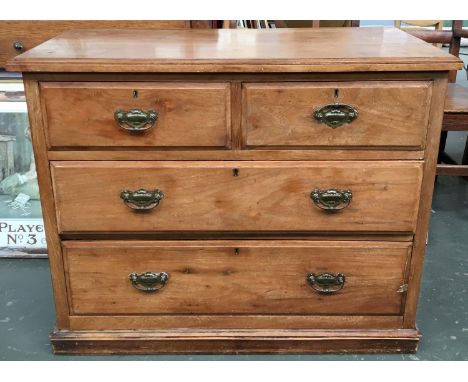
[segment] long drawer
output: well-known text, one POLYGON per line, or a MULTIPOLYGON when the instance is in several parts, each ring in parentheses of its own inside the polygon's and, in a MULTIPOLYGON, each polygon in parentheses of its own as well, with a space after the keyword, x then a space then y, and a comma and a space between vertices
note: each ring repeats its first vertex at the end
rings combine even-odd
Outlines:
POLYGON ((59 232, 141 232, 196 231, 230 231, 356 232, 411 232, 415 229, 423 165, 417 162, 172 162, 128 162, 94 161, 84 162, 51 162, 59 232))
POLYGON ((188 148, 193 147, 201 149, 205 148, 220 149, 230 147, 230 85, 226 83, 173 83, 155 82, 151 83, 131 82, 42 82, 41 90, 49 148, 83 148, 87 147, 102 148, 108 147, 121 148, 188 148))
POLYGON ((431 81, 351 81, 353 82, 295 83, 252 83, 243 85, 243 118, 244 146, 248 148, 281 148, 285 149, 323 147, 335 147, 340 149, 366 147, 375 149, 394 148, 415 150, 424 148, 432 90, 431 81))
POLYGON ((120 315, 169 313, 180 314, 250 314, 377 314, 400 315, 405 279, 411 243, 367 242, 248 241, 231 242, 227 241, 132 242, 124 241, 92 242, 72 241, 63 243, 69 298, 73 315, 88 314, 116 314, 120 315))

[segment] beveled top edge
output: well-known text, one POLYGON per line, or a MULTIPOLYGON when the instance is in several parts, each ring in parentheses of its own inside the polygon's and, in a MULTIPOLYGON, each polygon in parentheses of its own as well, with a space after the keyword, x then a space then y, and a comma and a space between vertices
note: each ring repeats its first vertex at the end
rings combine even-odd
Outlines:
POLYGON ((163 30, 131 29, 79 29, 68 31, 16 57, 7 64, 7 69, 11 71, 36 72, 288 72, 380 71, 451 70, 462 68, 461 60, 398 29, 377 27, 373 28, 353 28, 254 29, 205 29, 163 30))

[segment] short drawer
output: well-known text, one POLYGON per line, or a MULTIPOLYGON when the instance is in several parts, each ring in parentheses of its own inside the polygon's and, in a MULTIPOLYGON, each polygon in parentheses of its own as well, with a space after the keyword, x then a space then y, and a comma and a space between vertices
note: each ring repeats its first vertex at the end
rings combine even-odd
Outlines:
POLYGON ((268 148, 301 149, 317 147, 354 148, 400 148, 417 150, 424 148, 432 90, 431 81, 355 81, 348 82, 300 83, 249 83, 243 85, 243 122, 244 148, 268 148))
POLYGON ((63 243, 69 298, 72 314, 117 314, 121 315, 170 313, 179 314, 250 314, 381 314, 396 315, 400 313, 411 243, 369 242, 238 241, 124 242, 72 242, 63 243))
POLYGON ((161 83, 79 82, 42 82, 41 88, 49 148, 74 148, 85 147, 104 148, 108 147, 137 148, 145 147, 160 148, 227 148, 230 144, 230 85, 226 83, 161 83))
POLYGON ((51 163, 59 232, 168 232, 172 231, 263 232, 267 231, 320 232, 413 232, 416 224, 423 165, 417 162, 251 162, 162 162, 60 161, 51 163))

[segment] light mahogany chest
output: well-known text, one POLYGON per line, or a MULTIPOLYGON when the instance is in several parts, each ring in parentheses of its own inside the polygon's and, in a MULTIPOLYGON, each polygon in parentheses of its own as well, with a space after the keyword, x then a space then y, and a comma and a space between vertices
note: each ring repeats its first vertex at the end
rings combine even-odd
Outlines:
POLYGON ((49 252, 58 321, 51 337, 55 353, 226 353, 415 352, 420 335, 416 327, 416 313, 448 72, 461 66, 458 59, 396 29, 339 29, 307 30, 86 30, 67 32, 10 61, 8 68, 24 74, 49 252))

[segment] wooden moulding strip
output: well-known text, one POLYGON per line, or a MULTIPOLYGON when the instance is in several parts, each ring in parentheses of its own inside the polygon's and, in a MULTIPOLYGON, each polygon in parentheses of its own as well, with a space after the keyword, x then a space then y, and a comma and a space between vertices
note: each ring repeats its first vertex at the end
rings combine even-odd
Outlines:
POLYGON ((178 329, 167 331, 98 331, 82 332, 54 331, 51 336, 53 349, 56 354, 189 354, 209 354, 213 353, 238 354, 253 353, 257 354, 330 353, 408 353, 416 351, 420 336, 417 330, 335 330, 331 331, 309 330, 211 330, 198 331, 178 329))

